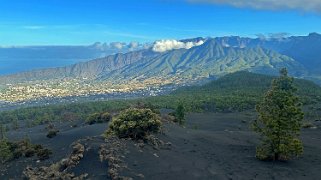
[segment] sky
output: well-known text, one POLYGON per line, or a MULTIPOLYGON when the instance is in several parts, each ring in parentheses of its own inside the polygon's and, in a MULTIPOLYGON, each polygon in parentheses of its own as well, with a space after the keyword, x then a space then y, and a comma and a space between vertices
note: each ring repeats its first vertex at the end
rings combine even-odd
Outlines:
POLYGON ((0 0, 0 46, 47 45, 87 45, 96 42, 151 42, 162 39, 180 39, 196 37, 211 37, 235 35, 253 37, 259 34, 287 33, 291 35, 306 35, 311 32, 321 32, 321 0, 205 0, 0 0))

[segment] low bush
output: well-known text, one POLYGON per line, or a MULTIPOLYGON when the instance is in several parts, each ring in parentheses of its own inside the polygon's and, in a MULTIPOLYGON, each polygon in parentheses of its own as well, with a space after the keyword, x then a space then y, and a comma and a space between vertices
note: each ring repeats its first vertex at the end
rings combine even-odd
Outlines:
POLYGON ((96 120, 100 118, 100 113, 92 113, 94 114, 90 114, 86 120, 86 123, 90 125, 94 124, 98 121, 96 120))
POLYGON ((30 148, 26 150, 24 154, 25 157, 33 157, 35 154, 36 150, 34 148, 30 148))
POLYGON ((49 159, 49 158, 52 153, 52 151, 48 149, 41 149, 37 151, 37 156, 39 159, 40 160, 44 160, 49 159))
POLYGON ((86 118, 86 123, 90 125, 97 123, 100 123, 109 122, 112 118, 111 114, 107 112, 102 112, 104 113, 94 113, 88 116, 87 120, 86 118))
POLYGON ((14 155, 11 149, 10 143, 6 140, 1 140, 0 143, 0 161, 3 163, 10 160, 14 158, 14 155))
POLYGON ((36 145, 31 144, 31 143, 29 139, 25 139, 20 141, 14 142, 8 142, 10 141, 3 139, 5 140, 0 140, 0 160, 2 163, 15 159, 17 159, 23 156, 28 157, 33 157, 36 153, 40 160, 48 159, 51 152, 49 149, 44 148, 40 145, 36 144, 36 145))
POLYGON ((100 123, 109 122, 112 118, 111 114, 107 112, 102 113, 100 114, 100 118, 97 119, 97 123, 100 123))
POLYGON ((47 133, 46 137, 47 135, 47 138, 52 138, 56 136, 58 135, 56 134, 60 131, 56 130, 51 130, 47 133))
POLYGON ((106 133, 107 137, 109 135, 115 135, 121 138, 144 139, 151 133, 155 133, 159 132, 162 124, 160 118, 160 116, 149 109, 143 109, 131 108, 121 112, 115 119, 113 119, 106 133))
POLYGON ((34 146, 33 144, 33 148, 37 151, 44 148, 43 147, 43 146, 39 144, 35 144, 34 146))

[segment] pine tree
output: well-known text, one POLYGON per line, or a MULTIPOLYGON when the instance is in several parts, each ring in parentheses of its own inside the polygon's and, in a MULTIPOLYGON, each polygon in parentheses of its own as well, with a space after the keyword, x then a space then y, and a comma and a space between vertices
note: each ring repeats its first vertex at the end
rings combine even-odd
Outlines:
POLYGON ((180 125, 183 125, 185 121, 185 108, 183 104, 183 103, 180 102, 177 107, 175 111, 175 117, 177 121, 180 125))
POLYGON ((256 156, 258 159, 265 160, 286 160, 297 157, 303 153, 303 148, 302 143, 299 138, 302 122, 304 115, 301 109, 301 104, 298 97, 295 95, 296 89, 293 84, 293 78, 288 76, 287 70, 284 68, 280 70, 280 76, 272 81, 272 85, 269 91, 265 95, 261 103, 257 104, 256 109, 259 115, 257 120, 253 124, 254 131, 258 132, 261 136, 262 143, 257 147, 256 156))

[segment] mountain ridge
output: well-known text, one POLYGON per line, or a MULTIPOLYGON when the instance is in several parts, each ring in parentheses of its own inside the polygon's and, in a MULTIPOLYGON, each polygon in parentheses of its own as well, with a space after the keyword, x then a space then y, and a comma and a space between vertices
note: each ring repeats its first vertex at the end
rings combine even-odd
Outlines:
MULTIPOLYGON (((272 65, 285 61, 284 65, 289 67, 290 69, 294 66, 297 66, 299 73, 293 73, 297 75, 303 74, 304 68, 300 63, 296 63, 293 59, 289 58, 274 51, 257 47, 244 48, 240 47, 225 47, 219 44, 216 39, 208 39, 203 45, 194 47, 190 49, 179 49, 167 51, 162 53, 154 52, 150 49, 146 50, 133 51, 125 54, 121 53, 110 55, 104 58, 100 58, 85 62, 78 63, 70 66, 36 70, 30 71, 4 76, 0 76, 0 80, 7 83, 24 81, 57 79, 68 78, 105 79, 104 77, 117 73, 119 78, 121 72, 131 76, 124 70, 134 72, 138 69, 151 71, 155 71, 154 75, 161 71, 169 75, 178 71, 185 71, 185 75, 190 70, 201 65, 214 65, 219 62, 221 70, 215 66, 217 74, 210 74, 213 75, 218 75, 230 72, 234 72, 239 70, 243 70, 251 67, 241 68, 237 69, 227 68, 228 70, 224 73, 224 66, 246 63, 253 61, 250 56, 254 56, 254 58, 261 58, 261 60, 265 60, 265 62, 256 61, 257 65, 252 65, 253 67, 264 66, 277 70, 272 65), (244 59, 237 59, 238 56, 244 59), (133 67, 138 68, 135 70, 133 67)), ((254 71, 261 71, 257 68, 253 68, 254 71)), ((279 64, 276 68, 280 68, 279 64)))

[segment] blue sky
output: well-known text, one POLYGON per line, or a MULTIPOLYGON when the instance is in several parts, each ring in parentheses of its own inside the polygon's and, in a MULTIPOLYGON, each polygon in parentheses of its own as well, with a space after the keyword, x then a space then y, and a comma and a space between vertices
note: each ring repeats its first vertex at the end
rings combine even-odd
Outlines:
POLYGON ((133 41, 144 42, 150 42, 160 39, 178 39, 202 36, 202 37, 213 36, 236 35, 253 37, 259 33, 273 33, 286 32, 292 35, 305 35, 311 32, 321 32, 321 16, 318 2, 311 4, 302 7, 312 7, 303 9, 299 3, 293 6, 292 2, 297 2, 301 0, 279 0, 285 4, 262 4, 253 3, 237 4, 232 0, 166 0, 27 0, 0 0, 0 45, 4 46, 15 45, 74 45, 91 44, 98 41, 103 42, 112 42, 116 41, 127 42, 133 41))

